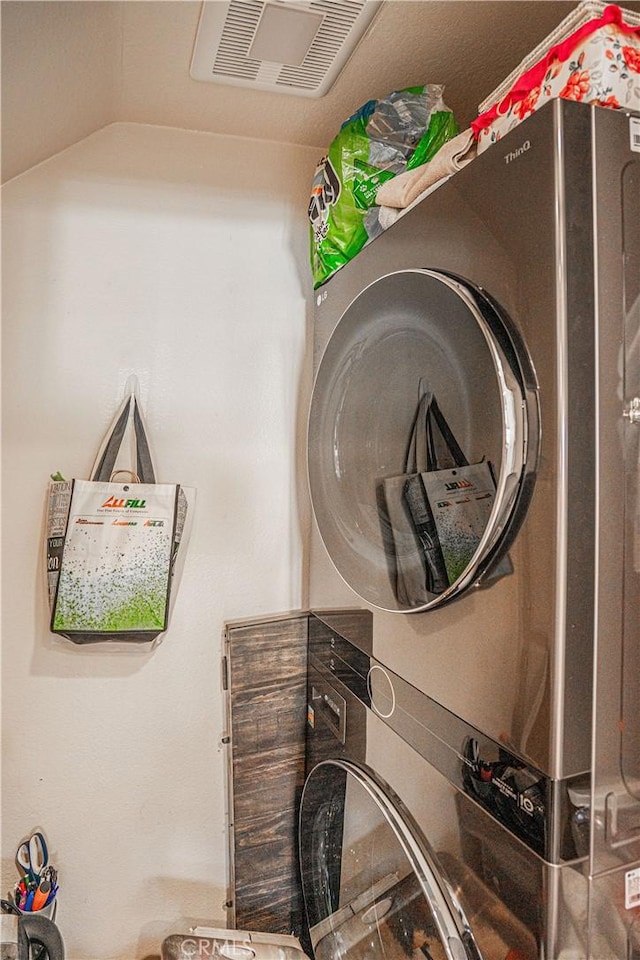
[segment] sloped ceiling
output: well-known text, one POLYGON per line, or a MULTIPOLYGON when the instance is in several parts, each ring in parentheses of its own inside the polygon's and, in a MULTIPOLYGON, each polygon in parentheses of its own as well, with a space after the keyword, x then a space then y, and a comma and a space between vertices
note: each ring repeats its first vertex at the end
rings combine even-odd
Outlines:
MULTIPOLYGON (((276 140, 326 149, 342 121, 367 100, 404 86, 428 82, 445 84, 445 99, 463 127, 476 115, 478 105, 539 41, 543 39, 576 4, 562 0, 387 0, 332 90, 324 98, 312 99, 195 81, 188 74, 201 5, 197 0, 43 0, 4 0, 2 7, 2 89, 3 179, 12 177, 110 121, 135 121, 266 140, 276 140)), ((624 3, 625 7, 640 11, 640 0, 624 3)))

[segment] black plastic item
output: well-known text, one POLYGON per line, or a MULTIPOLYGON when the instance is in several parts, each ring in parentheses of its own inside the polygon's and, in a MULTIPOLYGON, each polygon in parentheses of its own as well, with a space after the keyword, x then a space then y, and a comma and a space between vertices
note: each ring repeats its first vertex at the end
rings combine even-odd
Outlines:
POLYGON ((22 916, 21 912, 15 904, 8 900, 2 899, 0 901, 0 908, 4 913, 12 914, 18 916, 22 916))
POLYGON ((64 960, 65 955, 63 939, 56 924, 48 918, 34 914, 23 914, 18 921, 18 960, 29 960, 36 957, 40 960, 64 960), (40 948, 39 954, 34 950, 35 946, 40 948))

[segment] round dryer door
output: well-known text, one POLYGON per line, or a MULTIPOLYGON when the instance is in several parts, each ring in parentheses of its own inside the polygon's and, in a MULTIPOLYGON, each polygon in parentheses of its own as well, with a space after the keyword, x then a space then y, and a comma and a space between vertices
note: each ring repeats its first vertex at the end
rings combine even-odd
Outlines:
POLYGON ((318 764, 306 780, 300 815, 300 852, 304 897, 315 960, 398 960, 420 956, 432 960, 482 960, 463 911, 449 883, 441 875, 436 861, 400 800, 368 770, 349 761, 331 760, 318 764))
POLYGON ((389 274, 369 286, 349 306, 331 336, 318 369, 311 402, 308 441, 308 467, 312 504, 322 540, 339 574, 358 595, 375 607, 394 612, 423 611, 456 598, 472 585, 488 584, 514 570, 508 552, 526 511, 534 482, 539 443, 539 408, 534 370, 518 331, 503 310, 484 291, 457 276, 421 268, 389 274))

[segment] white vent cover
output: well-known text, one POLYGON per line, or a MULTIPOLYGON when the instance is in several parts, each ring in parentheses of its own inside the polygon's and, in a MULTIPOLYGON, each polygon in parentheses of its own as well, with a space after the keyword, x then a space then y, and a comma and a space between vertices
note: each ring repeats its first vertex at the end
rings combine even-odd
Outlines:
POLYGON ((381 5, 382 0, 227 0, 204 0, 196 38, 190 73, 193 79, 255 88, 310 97, 320 97, 326 94, 344 66, 381 5))

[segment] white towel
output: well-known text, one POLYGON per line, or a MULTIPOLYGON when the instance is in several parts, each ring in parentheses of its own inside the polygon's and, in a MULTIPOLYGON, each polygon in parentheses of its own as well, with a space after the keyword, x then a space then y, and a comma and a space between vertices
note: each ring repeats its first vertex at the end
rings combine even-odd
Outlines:
POLYGON ((377 189, 376 203, 382 207, 405 208, 411 204, 432 185, 456 172, 473 159, 477 150, 472 130, 468 129, 444 144, 431 161, 388 180, 377 189))
POLYGON ((450 179, 450 176, 446 176, 430 186, 417 196, 409 206, 402 208, 387 206, 380 206, 378 209, 378 222, 382 230, 386 230, 394 223, 420 202, 427 196, 433 192, 445 182, 450 179))

